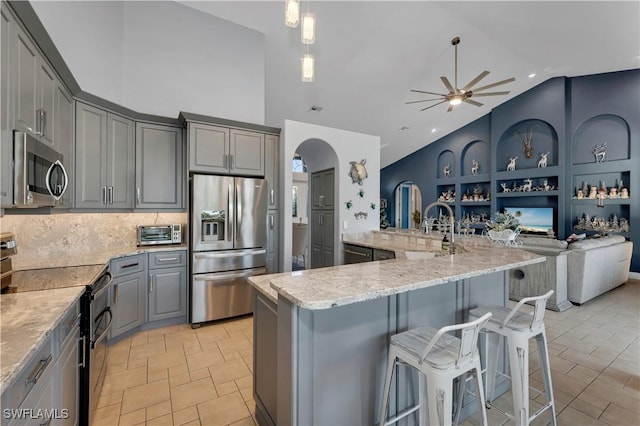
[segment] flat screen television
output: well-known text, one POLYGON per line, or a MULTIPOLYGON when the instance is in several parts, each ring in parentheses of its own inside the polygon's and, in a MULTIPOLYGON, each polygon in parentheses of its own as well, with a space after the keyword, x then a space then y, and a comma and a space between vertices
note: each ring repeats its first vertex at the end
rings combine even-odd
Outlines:
POLYGON ((554 223, 554 215, 553 208, 549 207, 508 207, 503 210, 513 215, 520 221, 519 229, 521 233, 527 234, 548 235, 550 228, 553 233, 554 223))

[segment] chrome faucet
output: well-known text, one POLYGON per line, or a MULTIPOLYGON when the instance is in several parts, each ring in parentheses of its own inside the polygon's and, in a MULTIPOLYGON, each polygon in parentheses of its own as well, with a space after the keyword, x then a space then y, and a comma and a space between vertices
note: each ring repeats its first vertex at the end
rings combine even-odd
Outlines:
POLYGON ((448 210, 450 223, 450 235, 449 254, 455 254, 454 233, 454 228, 455 220, 453 211, 450 206, 442 202, 437 201, 430 204, 425 208, 423 216, 426 220, 427 216, 428 218, 427 214, 430 209, 435 206, 440 206, 444 207, 448 210))

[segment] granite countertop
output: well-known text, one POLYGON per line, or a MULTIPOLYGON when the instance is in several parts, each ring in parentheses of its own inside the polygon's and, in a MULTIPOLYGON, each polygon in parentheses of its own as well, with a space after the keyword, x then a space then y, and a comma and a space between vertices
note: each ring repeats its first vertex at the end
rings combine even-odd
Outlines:
POLYGON ((0 316, 2 320, 2 326, 0 338, 0 393, 4 392, 13 382, 31 358, 44 344, 47 338, 55 329, 63 318, 74 306, 84 291, 84 287, 77 286, 58 289, 11 294, 3 294, 0 298, 0 316))
POLYGON ((150 252, 172 251, 179 250, 186 251, 188 248, 186 244, 174 245, 153 245, 147 246, 125 245, 110 250, 102 251, 91 251, 77 256, 55 257, 50 257, 28 261, 23 261, 16 265, 16 269, 25 270, 84 265, 88 265, 107 264, 111 259, 150 252))
MULTIPOLYGON (((252 285, 273 300, 275 296, 265 287, 268 279, 270 289, 299 307, 312 310, 320 310, 374 299, 463 279, 511 269, 546 261, 544 256, 519 249, 498 246, 485 239, 476 237, 463 238, 459 243, 464 246, 464 252, 453 255, 445 255, 416 260, 398 259, 355 264, 277 274, 249 278, 252 285)), ((388 250, 389 246, 378 246, 388 250)))

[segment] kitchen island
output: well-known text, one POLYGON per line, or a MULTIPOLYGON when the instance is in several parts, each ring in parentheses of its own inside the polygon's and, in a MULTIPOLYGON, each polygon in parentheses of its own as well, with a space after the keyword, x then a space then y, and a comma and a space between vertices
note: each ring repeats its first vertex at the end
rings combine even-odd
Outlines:
MULTIPOLYGON (((361 239, 386 249, 394 245, 397 259, 253 277, 248 280, 256 289, 254 313, 254 397, 256 401, 256 416, 261 424, 322 425, 352 425, 377 424, 387 357, 387 344, 391 335, 417 326, 428 325, 437 327, 466 321, 468 309, 481 304, 506 305, 508 300, 508 270, 545 261, 543 256, 517 249, 497 246, 482 238, 460 238, 458 254, 432 256, 416 260, 402 259, 402 244, 395 240, 386 242, 365 235, 361 239)), ((391 400, 390 414, 411 404, 417 396, 411 385, 415 379, 412 372, 404 371, 399 374, 391 400)), ((433 251, 434 244, 407 240, 407 251, 433 251)))

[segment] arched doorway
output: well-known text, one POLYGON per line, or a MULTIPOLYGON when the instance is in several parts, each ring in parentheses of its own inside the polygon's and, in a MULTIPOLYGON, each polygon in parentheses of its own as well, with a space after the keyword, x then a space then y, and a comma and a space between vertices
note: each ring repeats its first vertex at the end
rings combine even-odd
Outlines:
POLYGON ((422 215, 422 202, 421 191, 417 185, 410 181, 406 181, 399 183, 394 192, 395 202, 394 218, 395 218, 394 226, 397 228, 419 228, 422 215))

